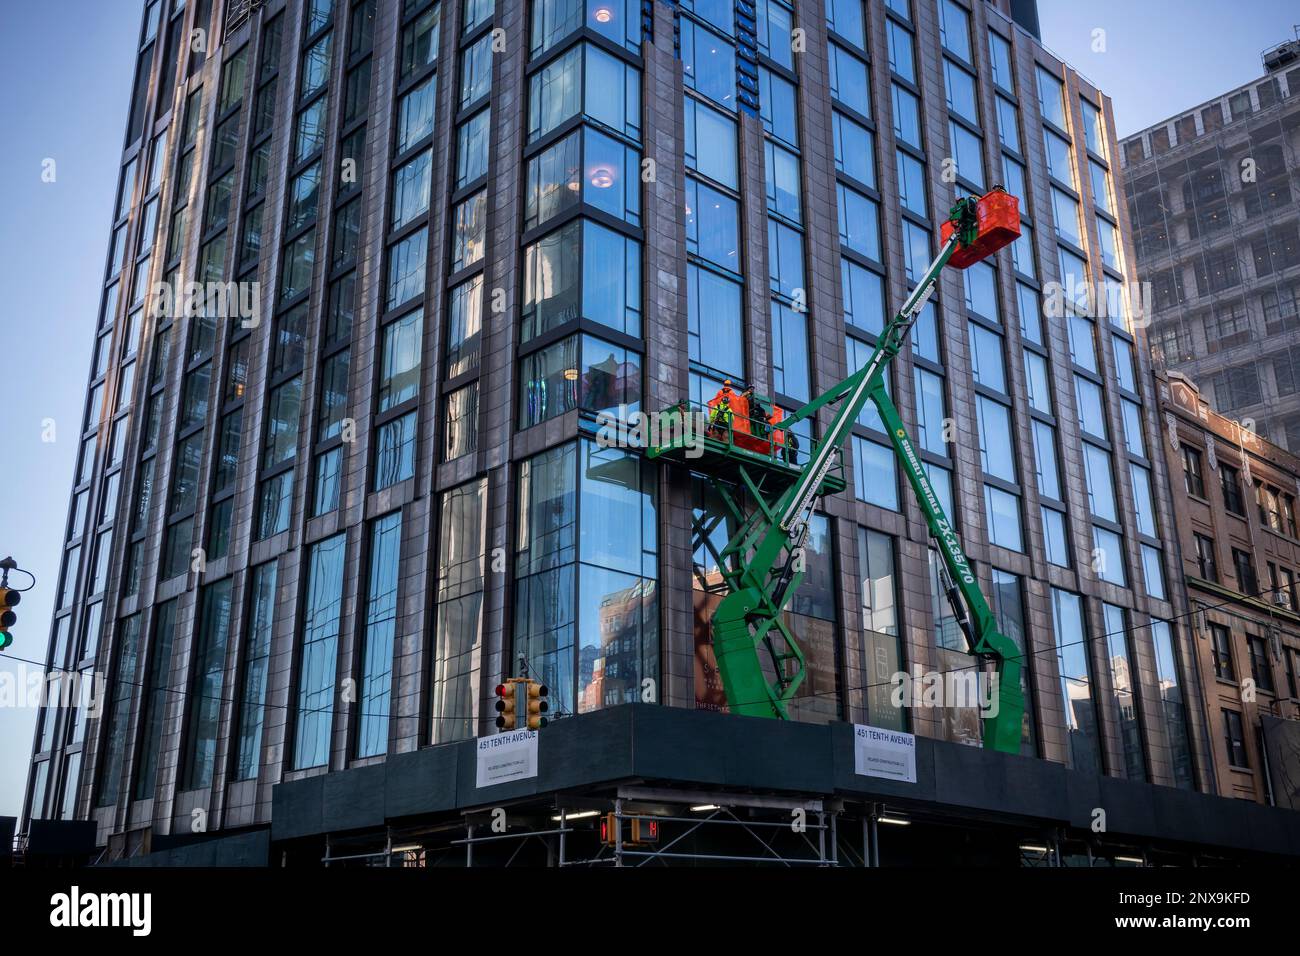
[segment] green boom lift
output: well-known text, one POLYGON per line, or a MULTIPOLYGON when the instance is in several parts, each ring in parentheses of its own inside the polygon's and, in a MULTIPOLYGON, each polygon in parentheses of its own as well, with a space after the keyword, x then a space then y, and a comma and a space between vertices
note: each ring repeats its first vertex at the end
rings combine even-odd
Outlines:
MULTIPOLYGON (((686 422, 690 411, 686 402, 664 413, 681 415, 681 426, 666 443, 649 448, 649 457, 678 462, 710 474, 737 527, 726 546, 715 555, 726 593, 712 616, 712 644, 731 713, 789 719, 788 707, 805 677, 804 655, 782 617, 803 576, 803 549, 818 498, 845 489, 840 460, 854 423, 868 400, 874 403, 943 561, 945 593, 972 655, 994 666, 999 706, 984 720, 983 737, 986 748, 1009 753, 1019 753, 1024 705, 1021 683, 1022 652, 1014 642, 1001 633, 953 527, 946 516, 899 413, 886 390, 886 372, 935 287, 940 272, 956 254, 964 267, 1011 241, 1018 230, 1018 217, 1009 238, 988 240, 979 198, 962 198, 951 208, 942 248, 900 310, 885 327, 866 366, 780 422, 739 424, 732 414, 713 415, 702 436, 686 422), (837 406, 833 421, 800 465, 791 437, 793 427, 828 406, 837 406), (754 435, 767 435, 771 442, 755 442, 754 435)), ((1010 198, 996 189, 991 197, 1010 198)))

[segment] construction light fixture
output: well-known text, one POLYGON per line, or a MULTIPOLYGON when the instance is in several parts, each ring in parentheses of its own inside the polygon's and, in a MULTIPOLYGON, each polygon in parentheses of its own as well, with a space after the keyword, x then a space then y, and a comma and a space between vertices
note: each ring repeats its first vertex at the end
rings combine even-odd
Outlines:
POLYGON ((550 818, 554 822, 569 821, 594 817, 599 815, 599 811, 593 810, 569 812, 563 815, 556 814, 550 818))
POLYGON ((706 804, 704 805, 699 805, 690 807, 690 812, 707 812, 721 809, 719 805, 706 804))
POLYGON ((912 821, 901 817, 882 816, 878 818, 877 822, 881 824, 904 826, 911 825, 912 821))
POLYGON ((1045 855, 1049 852, 1047 846, 1033 845, 1020 845, 1019 848, 1022 852, 1036 853, 1045 855))
POLYGON ((410 844, 401 846, 393 847, 390 852, 394 854, 398 853, 417 852, 424 849, 423 845, 419 844, 410 844))
POLYGON ((1145 863, 1145 859, 1129 856, 1116 856, 1114 859, 1118 862, 1134 863, 1140 865, 1145 863))

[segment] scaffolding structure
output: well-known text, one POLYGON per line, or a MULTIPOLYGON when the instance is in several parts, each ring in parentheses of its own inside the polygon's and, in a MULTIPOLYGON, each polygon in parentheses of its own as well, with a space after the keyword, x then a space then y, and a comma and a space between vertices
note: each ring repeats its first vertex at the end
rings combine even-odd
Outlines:
POLYGON ((707 792, 624 785, 608 796, 556 795, 552 803, 473 808, 462 813, 459 820, 414 827, 388 826, 382 831, 326 836, 321 864, 381 867, 472 866, 634 867, 757 864, 789 867, 842 865, 839 826, 842 804, 817 798, 707 792), (633 820, 655 823, 659 837, 656 843, 635 843, 628 838, 633 820), (613 820, 612 840, 602 843, 597 830, 602 819, 613 820))

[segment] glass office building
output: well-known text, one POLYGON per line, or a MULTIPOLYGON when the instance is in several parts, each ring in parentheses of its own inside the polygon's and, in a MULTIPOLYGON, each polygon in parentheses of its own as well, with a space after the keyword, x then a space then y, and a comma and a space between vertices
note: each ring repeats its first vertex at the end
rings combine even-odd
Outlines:
MULTIPOLYGON (((934 253, 951 202, 1001 184, 1021 198, 1022 239, 969 271, 947 270, 890 374, 890 386, 1004 629, 1028 653, 1023 751, 1035 764, 1195 790, 1210 788, 1200 710, 1167 712, 1170 684, 1187 686, 1187 634, 1174 616, 1171 513, 1144 338, 1125 305, 1131 258, 1109 99, 1048 52, 1002 0, 531 0, 149 1, 146 7, 100 314, 81 450, 50 650, 51 667, 105 673, 108 700, 92 719, 50 707, 38 725, 26 816, 94 819, 101 843, 125 833, 186 833, 199 812, 211 832, 266 825, 284 787, 381 767, 491 733, 495 683, 526 665, 551 687, 552 734, 630 704, 660 712, 725 710, 707 630, 721 584, 710 544, 727 535, 725 512, 711 480, 600 441, 596 419, 710 397, 723 379, 744 380, 792 411, 852 373, 934 253), (155 298, 194 283, 186 308, 157 309, 155 298)), ((979 747, 978 709, 894 706, 892 674, 970 666, 922 522, 876 415, 863 411, 845 454, 847 491, 824 502, 812 525, 806 578, 787 614, 809 668, 792 716, 812 728, 843 720, 979 747)))
POLYGON ((1294 452, 1300 447, 1300 221, 1296 182, 1300 159, 1300 41, 1292 40, 1264 53, 1265 76, 1124 139, 1121 146, 1138 273, 1150 287, 1150 341, 1158 364, 1192 378, 1217 413, 1239 420, 1266 440, 1294 452))

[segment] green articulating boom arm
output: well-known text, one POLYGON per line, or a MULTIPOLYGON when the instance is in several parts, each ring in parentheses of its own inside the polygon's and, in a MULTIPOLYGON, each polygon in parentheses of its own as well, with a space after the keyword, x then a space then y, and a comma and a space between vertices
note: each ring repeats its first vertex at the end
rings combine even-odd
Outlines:
POLYGON ((772 508, 763 508, 743 534, 744 546, 738 578, 716 609, 712 619, 715 656, 731 713, 788 719, 787 703, 794 698, 804 676, 803 655, 780 617, 802 578, 802 550, 823 481, 837 460, 866 401, 873 401, 889 434, 896 455, 917 500, 944 564, 946 594, 972 654, 995 665, 998 704, 984 720, 984 746, 1002 752, 1019 753, 1024 705, 1021 687, 1022 651, 998 629, 996 619, 984 597, 952 525, 945 514, 901 418, 885 388, 887 368, 903 346, 911 326, 933 292, 940 272, 958 248, 973 243, 976 234, 975 199, 959 199, 949 215, 956 228, 904 305, 881 333, 871 358, 864 367, 781 423, 787 429, 828 405, 838 403, 835 417, 821 440, 813 444, 808 463, 772 508), (765 647, 777 672, 774 679, 765 674, 758 648, 765 647), (774 629, 787 648, 780 652, 774 649, 774 629))

